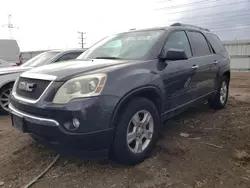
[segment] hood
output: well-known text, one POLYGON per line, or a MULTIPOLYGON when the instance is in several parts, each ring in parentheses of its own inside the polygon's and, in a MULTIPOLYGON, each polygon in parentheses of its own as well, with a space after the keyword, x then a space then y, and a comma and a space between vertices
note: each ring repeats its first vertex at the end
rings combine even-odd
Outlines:
POLYGON ((27 71, 31 69, 33 67, 27 67, 17 66, 15 67, 1 68, 0 69, 0 76, 3 75, 15 73, 19 73, 27 71))
POLYGON ((27 72, 32 73, 34 73, 52 75, 57 77, 57 80, 59 80, 70 77, 74 76, 74 75, 87 73, 91 71, 95 71, 99 69, 111 67, 131 62, 133 61, 129 60, 115 60, 99 59, 96 59, 92 60, 78 60, 70 61, 48 65, 47 65, 33 69, 27 72))

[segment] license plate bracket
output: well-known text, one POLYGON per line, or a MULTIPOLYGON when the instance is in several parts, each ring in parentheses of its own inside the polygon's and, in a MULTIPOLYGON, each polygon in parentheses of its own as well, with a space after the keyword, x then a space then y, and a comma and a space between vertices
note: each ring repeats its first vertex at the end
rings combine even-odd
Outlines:
POLYGON ((11 114, 11 118, 13 127, 22 132, 25 132, 25 122, 23 117, 13 114, 11 114))

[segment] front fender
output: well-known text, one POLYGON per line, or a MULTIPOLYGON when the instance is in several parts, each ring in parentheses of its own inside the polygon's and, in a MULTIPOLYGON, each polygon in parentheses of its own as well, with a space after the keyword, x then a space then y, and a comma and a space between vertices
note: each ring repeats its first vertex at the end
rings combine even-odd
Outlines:
MULTIPOLYGON (((115 126, 116 119, 119 117, 120 111, 120 110, 124 109, 122 107, 129 101, 134 97, 139 95, 140 96, 141 94, 145 94, 145 92, 152 92, 152 91, 160 98, 159 103, 160 101, 159 106, 157 106, 158 111, 159 109, 159 113, 161 113, 163 109, 163 101, 164 99, 161 92, 158 87, 152 86, 144 86, 137 88, 132 90, 132 91, 127 92, 119 101, 116 106, 113 112, 111 122, 111 127, 115 126)), ((153 96, 155 96, 154 94, 153 96)))
POLYGON ((0 75, 0 88, 1 88, 5 85, 12 82, 16 82, 15 81, 21 73, 9 73, 11 74, 0 75))
POLYGON ((150 86, 152 86, 158 89, 163 95, 164 97, 164 86, 162 80, 160 79, 160 75, 155 72, 149 70, 143 69, 135 69, 137 70, 118 72, 115 74, 119 74, 114 76, 115 80, 111 78, 106 85, 105 89, 104 94, 113 95, 115 95, 119 97, 123 97, 124 96, 128 93, 138 88, 150 86))

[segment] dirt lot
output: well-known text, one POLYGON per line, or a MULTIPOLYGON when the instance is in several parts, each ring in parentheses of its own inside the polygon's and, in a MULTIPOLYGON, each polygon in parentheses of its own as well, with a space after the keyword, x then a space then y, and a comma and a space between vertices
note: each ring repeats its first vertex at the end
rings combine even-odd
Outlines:
MULTIPOLYGON (((229 104, 226 109, 216 112, 210 109, 205 105, 191 109, 172 120, 167 123, 165 129, 151 158, 139 165, 131 167, 120 165, 108 160, 102 161, 84 161, 77 159, 66 157, 61 157, 59 161, 52 167, 45 176, 31 187, 36 188, 55 187, 61 188, 72 187, 91 187, 95 188, 104 187, 112 188, 113 187, 139 187, 152 188, 156 187, 177 188, 250 188, 250 77, 250 73, 234 73, 231 84, 229 104), (180 133, 186 133, 190 134, 188 138, 180 136, 180 133), (214 143, 217 147, 209 145, 214 143)), ((30 181, 45 168, 56 156, 55 152, 35 144, 28 135, 22 134, 12 128, 8 117, 0 116, 0 187, 22 187, 30 181)))

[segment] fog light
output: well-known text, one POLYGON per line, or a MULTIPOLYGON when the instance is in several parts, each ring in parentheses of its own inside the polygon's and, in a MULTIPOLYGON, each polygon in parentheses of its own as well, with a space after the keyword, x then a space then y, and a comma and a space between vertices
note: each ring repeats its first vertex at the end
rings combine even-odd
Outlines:
POLYGON ((72 130, 70 131, 78 129, 80 125, 80 123, 78 119, 77 118, 73 118, 72 121, 73 122, 68 122, 64 123, 64 127, 68 130, 72 130))
POLYGON ((73 118, 72 122, 74 127, 75 127, 76 130, 80 125, 80 123, 78 119, 77 118, 73 118))

